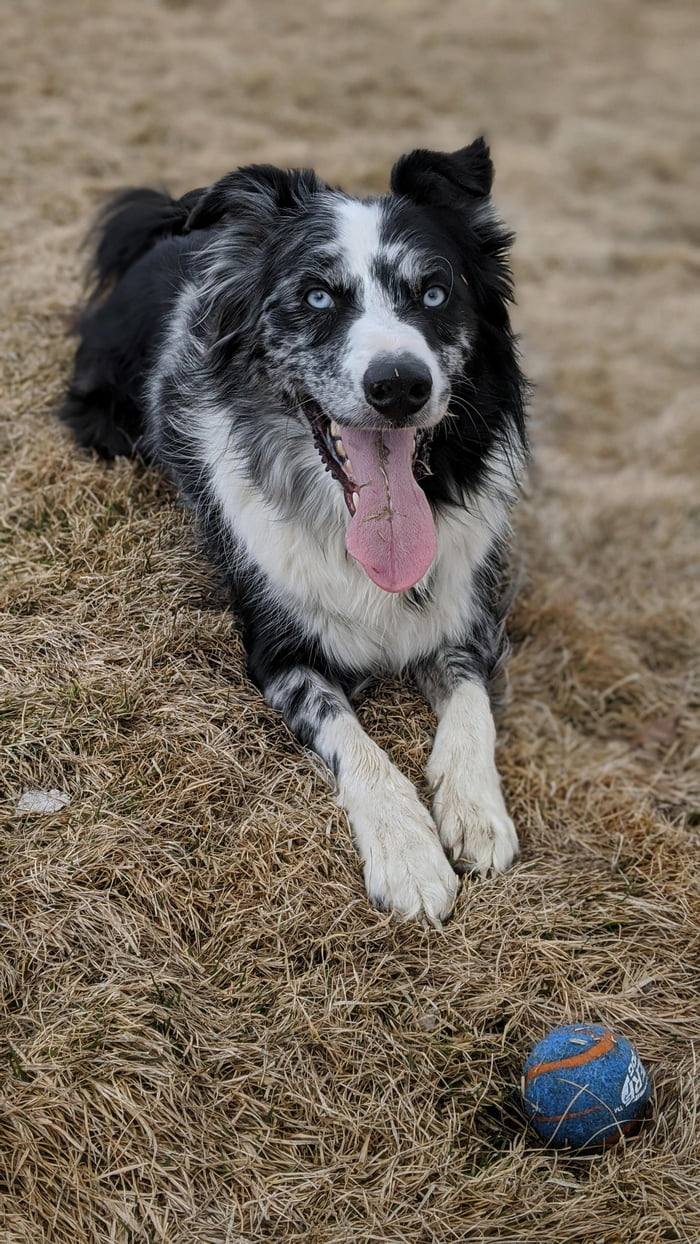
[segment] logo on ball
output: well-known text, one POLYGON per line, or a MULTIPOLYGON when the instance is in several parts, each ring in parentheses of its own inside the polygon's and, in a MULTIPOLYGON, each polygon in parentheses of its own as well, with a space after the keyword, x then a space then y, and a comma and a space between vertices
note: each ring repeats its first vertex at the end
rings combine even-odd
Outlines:
POLYGON ((621 1092, 621 1100, 623 1105, 628 1106, 639 1098, 649 1098, 649 1080, 636 1051, 633 1050, 630 1065, 621 1092))

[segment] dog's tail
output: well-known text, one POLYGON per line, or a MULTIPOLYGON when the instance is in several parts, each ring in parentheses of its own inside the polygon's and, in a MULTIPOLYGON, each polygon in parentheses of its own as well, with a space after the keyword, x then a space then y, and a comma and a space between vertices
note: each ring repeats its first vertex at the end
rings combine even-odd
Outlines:
POLYGON ((147 188, 132 188, 118 192, 106 202, 99 215, 89 238, 93 252, 89 272, 91 300, 99 298, 111 289, 139 259, 161 239, 182 234, 191 211, 201 196, 202 190, 191 191, 178 200, 171 198, 166 192, 147 188))
POLYGON ((83 446, 94 448, 101 456, 136 455, 145 460, 148 456, 144 443, 144 382, 150 353, 166 303, 175 289, 172 255, 157 278, 153 275, 122 297, 119 286, 126 273, 160 241, 183 234, 190 213, 203 191, 193 191, 177 201, 161 190, 128 188, 106 202, 88 239, 92 252, 86 302, 78 312, 73 326, 80 338, 73 374, 58 414, 83 446))

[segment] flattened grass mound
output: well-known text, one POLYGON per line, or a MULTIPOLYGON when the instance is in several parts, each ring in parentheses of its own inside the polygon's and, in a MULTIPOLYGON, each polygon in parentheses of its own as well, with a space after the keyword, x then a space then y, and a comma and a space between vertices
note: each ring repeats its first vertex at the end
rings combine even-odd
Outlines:
MULTIPOLYGON (((694 4, 596 0, 577 11, 536 0, 487 7, 391 0, 382 5, 124 3, 110 12, 72 0, 35 0, 7 13, 3 31, 9 93, 4 131, 1 480, 2 964, 3 1109, 0 1113, 0 1239, 8 1244, 252 1244, 261 1240, 332 1244, 356 1241, 652 1244, 700 1239, 697 1069, 692 1044, 700 1038, 697 754, 697 476, 698 182, 694 4), (324 780, 246 680, 236 623, 166 481, 124 462, 109 468, 80 454, 51 419, 72 352, 64 331, 80 291, 79 241, 102 193, 121 185, 165 182, 180 192, 248 161, 309 165, 358 192, 380 190, 391 159, 417 145, 453 150, 484 129, 493 142, 499 203, 520 234, 515 256, 524 352, 539 389, 534 404, 535 469, 516 524, 523 585, 512 615, 511 699, 501 718, 499 763, 524 846, 522 863, 504 879, 466 883, 455 917, 442 934, 393 923, 369 909, 353 847, 324 780), (552 1025, 601 1019, 631 1038, 655 1078, 655 1120, 627 1148, 594 1159, 544 1153, 526 1130, 517 1099, 522 1056, 552 1025), (16 812, 23 791, 62 791, 70 801, 58 812, 16 812)), ((410 687, 376 687, 360 709, 364 724, 418 783, 434 722, 410 687)))

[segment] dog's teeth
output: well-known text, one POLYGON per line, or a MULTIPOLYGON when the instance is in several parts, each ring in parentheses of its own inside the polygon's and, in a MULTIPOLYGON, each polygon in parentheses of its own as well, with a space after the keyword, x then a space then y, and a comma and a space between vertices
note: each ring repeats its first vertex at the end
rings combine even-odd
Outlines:
POLYGON ((331 437, 335 440, 340 440, 340 428, 338 423, 334 419, 330 423, 330 429, 331 437))
POLYGON ((334 438, 334 448, 337 455, 343 463, 346 461, 346 455, 342 439, 338 436, 334 438))

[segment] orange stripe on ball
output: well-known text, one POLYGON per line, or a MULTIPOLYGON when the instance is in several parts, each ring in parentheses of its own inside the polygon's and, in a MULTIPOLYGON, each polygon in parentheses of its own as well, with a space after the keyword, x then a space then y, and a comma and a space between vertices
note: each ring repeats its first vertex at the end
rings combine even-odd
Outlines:
POLYGON ((623 1137, 632 1133, 635 1129, 641 1130, 643 1119, 639 1118, 616 1123, 617 1131, 602 1142, 604 1148, 609 1148, 617 1144, 623 1137))
POLYGON ((525 1082, 528 1083, 537 1076, 549 1071, 565 1070, 584 1065, 609 1052, 615 1046, 615 1035, 607 1030, 600 1039, 587 1050, 583 1051, 579 1054, 567 1058, 539 1063, 528 1070, 525 1077, 525 1082))
POLYGON ((596 1104, 583 1110, 575 1111, 566 1110, 562 1114, 547 1116, 537 1114, 536 1118, 538 1123, 554 1123, 563 1120, 575 1119, 599 1111, 601 1108, 600 1102, 596 1102, 596 1104))

